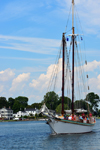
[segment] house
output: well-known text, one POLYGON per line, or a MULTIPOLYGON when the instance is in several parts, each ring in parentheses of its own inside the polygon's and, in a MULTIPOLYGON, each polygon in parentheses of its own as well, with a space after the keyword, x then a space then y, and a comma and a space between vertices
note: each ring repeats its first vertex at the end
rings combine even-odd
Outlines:
POLYGON ((15 114, 13 114, 13 117, 17 118, 27 116, 31 116, 31 115, 35 116, 35 114, 38 114, 38 109, 34 108, 25 108, 25 110, 23 111, 19 111, 15 114))
POLYGON ((34 108, 25 108, 25 110, 28 116, 32 115, 35 116, 35 114, 38 114, 38 109, 34 108))
POLYGON ((27 116, 27 113, 24 111, 18 111, 17 113, 13 114, 13 117, 17 118, 25 116, 27 116))
POLYGON ((11 109, 9 108, 11 107, 7 108, 3 107, 5 108, 0 109, 0 117, 2 118, 9 119, 9 120, 13 118, 13 110, 11 109))

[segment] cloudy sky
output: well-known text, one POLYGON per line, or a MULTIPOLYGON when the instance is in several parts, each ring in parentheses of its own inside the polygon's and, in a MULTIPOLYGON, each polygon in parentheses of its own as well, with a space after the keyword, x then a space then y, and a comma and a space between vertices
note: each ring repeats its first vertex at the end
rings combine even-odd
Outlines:
MULTIPOLYGON (((39 0, 1 0, 0 3, 0 65, 0 96, 3 96, 7 98, 12 97, 14 98, 18 96, 27 96, 29 99, 29 104, 36 102, 41 102, 45 93, 47 92, 47 86, 55 60, 61 42, 62 34, 65 30, 66 25, 71 4, 71 0, 39 0)), ((85 0, 79 1, 81 0, 75 0, 76 6, 80 20, 85 36, 85 45, 87 53, 88 67, 88 72, 90 76, 89 80, 90 90, 96 93, 100 96, 100 0, 85 0)))

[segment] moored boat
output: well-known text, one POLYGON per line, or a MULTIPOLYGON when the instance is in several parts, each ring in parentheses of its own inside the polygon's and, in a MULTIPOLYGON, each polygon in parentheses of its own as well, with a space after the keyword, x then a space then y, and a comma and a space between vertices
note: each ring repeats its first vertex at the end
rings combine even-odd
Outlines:
MULTIPOLYGON (((79 115, 76 114, 80 112, 79 110, 75 110, 74 106, 75 94, 75 75, 74 77, 75 69, 75 47, 77 47, 78 43, 77 41, 76 43, 76 38, 78 35, 79 34, 75 34, 74 19, 74 0, 72 0, 72 34, 71 34, 66 36, 66 32, 63 33, 62 38, 62 71, 62 107, 61 116, 59 116, 56 114, 52 114, 48 108, 47 108, 45 104, 42 106, 41 111, 41 112, 49 118, 47 122, 48 125, 50 126, 52 133, 56 134, 60 134, 77 133, 86 133, 91 132, 95 124, 95 118, 94 118, 91 116, 79 118, 79 115), (71 37, 71 41, 70 45, 72 46, 72 71, 67 72, 67 76, 71 73, 71 90, 72 96, 71 109, 71 113, 69 110, 69 112, 71 119, 69 118, 66 119, 64 115, 65 115, 64 104, 64 99, 65 81, 65 54, 68 38, 69 36, 71 37), (67 38, 67 42, 66 40, 67 38), (77 118, 79 119, 76 119, 77 118)), ((69 64, 69 60, 68 58, 68 62, 69 64)), ((81 112, 82 114, 82 110, 81 108, 81 112)), ((68 68, 68 65, 67 66, 68 68)))

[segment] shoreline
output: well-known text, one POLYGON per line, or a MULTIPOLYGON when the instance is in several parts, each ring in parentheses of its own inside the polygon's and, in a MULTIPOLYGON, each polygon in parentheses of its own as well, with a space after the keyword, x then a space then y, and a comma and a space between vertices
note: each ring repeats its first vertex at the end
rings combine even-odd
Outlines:
MULTIPOLYGON (((11 122, 24 121, 47 121, 49 119, 47 118, 38 118, 40 119, 36 118, 38 119, 28 119, 16 120, 0 120, 0 122, 11 122)), ((100 119, 100 117, 96 117, 96 119, 100 119)))
POLYGON ((39 118, 41 119, 29 119, 17 120, 0 120, 0 122, 16 122, 19 121, 17 122, 22 121, 47 121, 49 119, 45 118, 47 119, 43 119, 39 118))

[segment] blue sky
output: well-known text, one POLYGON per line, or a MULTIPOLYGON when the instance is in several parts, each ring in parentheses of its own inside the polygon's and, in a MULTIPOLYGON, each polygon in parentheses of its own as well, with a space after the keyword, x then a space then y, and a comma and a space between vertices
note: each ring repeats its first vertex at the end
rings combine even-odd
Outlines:
MULTIPOLYGON (((4 96, 8 99, 9 97, 26 96, 29 98, 29 104, 36 102, 41 102, 45 93, 47 92, 47 81, 49 80, 52 68, 55 61, 56 55, 60 46, 62 34, 65 30, 66 25, 71 4, 71 0, 54 0, 56 1, 50 0, 36 0, 38 1, 33 0, 27 1, 29 0, 1 0, 0 3, 0 55, 0 96, 4 96)), ((80 20, 85 36, 85 45, 87 53, 87 59, 89 63, 88 72, 90 75, 89 81, 90 87, 90 91, 97 93, 100 97, 100 35, 100 1, 98 0, 96 2, 93 0, 85 0, 81 1, 79 0, 75 0, 76 6, 80 20)))

